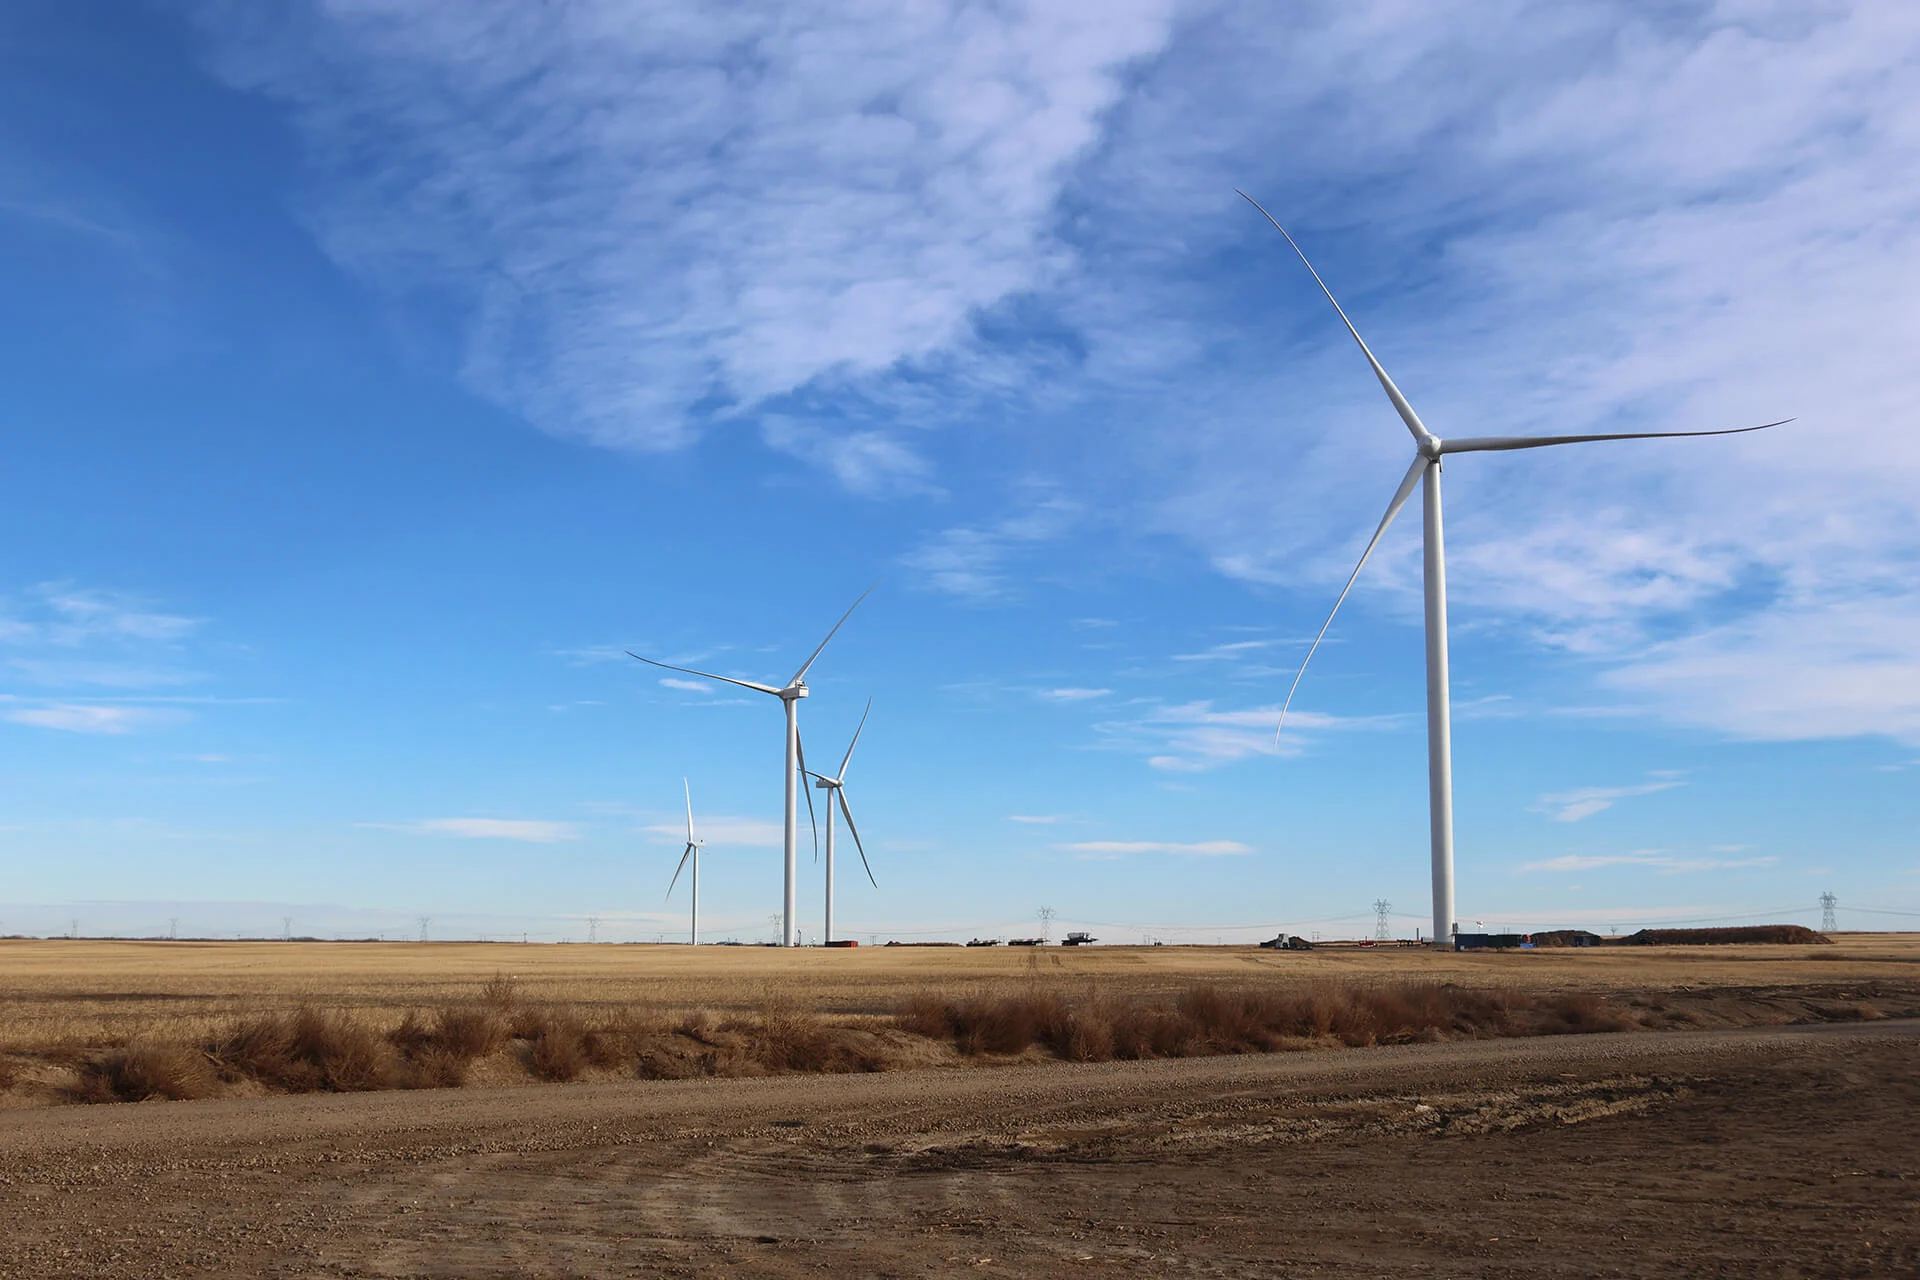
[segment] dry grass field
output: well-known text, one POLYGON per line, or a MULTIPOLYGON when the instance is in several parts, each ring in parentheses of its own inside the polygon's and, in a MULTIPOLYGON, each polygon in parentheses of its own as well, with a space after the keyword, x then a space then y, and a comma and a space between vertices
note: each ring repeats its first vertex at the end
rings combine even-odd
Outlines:
POLYGON ((1920 938, 1842 934, 1833 946, 1635 948, 1458 955, 1396 950, 1277 953, 1231 948, 783 951, 751 948, 0 942, 0 1276, 387 1276, 1016 1275, 1795 1276, 1914 1275, 1919 1267, 1920 938), (53 1104, 172 1097, 202 1100, 103 1107, 53 1104), (1564 1035, 1613 1028, 1675 1034, 1564 1035))
POLYGON ((1428 1039, 1884 1017, 1920 1011, 1920 934, 1842 934, 1827 946, 1611 947, 1455 954, 1403 947, 1277 952, 1237 947, 860 948, 845 950, 675 946, 31 940, 0 941, 0 1105, 17 1108, 59 1101, 206 1096, 233 1092, 524 1083, 532 1080, 890 1069, 985 1056, 1144 1057, 1428 1039))

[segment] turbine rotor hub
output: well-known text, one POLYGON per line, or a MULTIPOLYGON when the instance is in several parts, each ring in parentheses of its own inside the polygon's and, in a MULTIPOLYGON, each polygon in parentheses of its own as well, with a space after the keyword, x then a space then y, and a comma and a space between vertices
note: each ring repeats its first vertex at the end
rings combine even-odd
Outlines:
POLYGON ((1421 455, 1431 461, 1437 462, 1441 457, 1443 441, 1439 437, 1429 434, 1420 441, 1418 451, 1421 455))

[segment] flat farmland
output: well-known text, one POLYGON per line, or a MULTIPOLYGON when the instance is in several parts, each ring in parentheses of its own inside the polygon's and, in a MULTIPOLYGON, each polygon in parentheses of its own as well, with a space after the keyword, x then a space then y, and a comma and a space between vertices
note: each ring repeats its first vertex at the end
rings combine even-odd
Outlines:
POLYGON ((653 945, 0 940, 0 1047, 26 1047, 59 1041, 97 1043, 158 1033, 203 1034, 233 1016, 292 1011, 305 1005, 352 1011, 384 1025, 414 1010, 474 1001, 493 979, 508 979, 520 1001, 595 1012, 641 1008, 672 1015, 691 1010, 744 1014, 778 1002, 844 1021, 888 1017, 911 997, 929 992, 951 998, 1039 990, 1068 996, 1170 996, 1201 983, 1230 989, 1415 982, 1543 994, 1590 992, 1624 998, 1665 995, 1707 1006, 1724 993, 1841 993, 1864 986, 1920 987, 1920 934, 1840 934, 1827 946, 1608 947, 1471 954, 1393 947, 1276 952, 1249 947, 866 947, 842 949, 653 945))
POLYGON ((0 943, 0 1214, 0 1276, 659 1276, 944 1275, 1911 1276, 1920 1263, 1920 944, 1905 935, 1842 935, 1831 946, 1626 948, 1464 955, 1393 949, 1272 953, 1240 948, 882 949, 39 941, 0 943), (1074 1025, 1119 1025, 1128 1007, 1199 1020, 1244 998, 1273 1008, 1405 1006, 1409 992, 1431 995, 1444 1020, 1421 1034, 1287 1034, 1251 1053, 1222 1047, 1184 1060, 1072 1060, 1062 1041, 975 1052, 916 1025, 929 1005, 1063 1011, 1074 1025), (496 1031, 458 1079, 408 1077, 460 1016, 496 1031), (305 1016, 327 1034, 335 1065, 290 1085, 287 1043, 305 1016), (540 1062, 569 1024, 611 1054, 558 1076, 540 1062), (196 1071, 194 1091, 140 1095, 123 1086, 196 1071), (389 1074, 348 1079, 325 1073, 359 1059, 389 1074), (1519 1023, 1443 1021, 1495 1008, 1519 1023), (141 1096, 138 1105, 59 1105, 141 1096))

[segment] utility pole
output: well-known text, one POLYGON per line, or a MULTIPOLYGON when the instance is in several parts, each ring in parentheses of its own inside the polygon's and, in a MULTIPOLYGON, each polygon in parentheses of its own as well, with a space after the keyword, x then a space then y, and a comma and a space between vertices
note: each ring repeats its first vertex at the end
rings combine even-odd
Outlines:
POLYGON ((1819 900, 1823 910, 1821 927, 1823 932, 1832 932, 1837 931, 1837 922, 1835 912, 1837 901, 1836 895, 1830 891, 1821 893, 1819 900))
POLYGON ((1044 905, 1039 908, 1037 914, 1042 924, 1042 935, 1043 941, 1050 941, 1051 924, 1057 913, 1053 907, 1044 905))
POLYGON ((1377 899, 1373 904, 1373 909, 1376 915, 1375 941, 1388 941, 1391 937, 1388 917, 1393 905, 1385 899, 1377 899))

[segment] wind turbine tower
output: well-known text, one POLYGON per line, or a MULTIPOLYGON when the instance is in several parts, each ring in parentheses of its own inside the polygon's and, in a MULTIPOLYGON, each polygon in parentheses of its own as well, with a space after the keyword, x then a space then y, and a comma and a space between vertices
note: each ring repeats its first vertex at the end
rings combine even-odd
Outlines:
POLYGON ((1748 427, 1704 431, 1639 432, 1550 436, 1441 438, 1430 432, 1362 338, 1291 235, 1252 197, 1239 192, 1292 246, 1359 347, 1386 396, 1413 437, 1417 453, 1301 665, 1281 710, 1281 726, 1305 670, 1357 577, 1417 483, 1422 487, 1430 832, 1434 945, 1450 946, 1454 931, 1454 869, 1447 616, 1441 495, 1442 458, 1449 454, 1516 450, 1596 441, 1729 435, 1781 425, 1789 419, 1748 427))
POLYGON ((683 788, 686 793, 687 823, 687 838, 685 850, 669 887, 667 895, 669 899, 682 870, 686 868, 690 860, 692 865, 690 887, 691 900, 689 945, 698 945, 699 875, 699 854, 705 843, 695 837, 690 795, 690 784, 683 777, 683 788))
POLYGON ((815 787, 827 791, 825 826, 825 894, 822 943, 834 941, 835 834, 834 811, 836 801, 845 819, 871 883, 877 888, 844 793, 844 779, 850 759, 871 708, 870 698, 837 774, 831 777, 811 772, 815 787))
MULTIPOLYGON (((780 944, 790 947, 797 945, 795 925, 797 862, 797 799, 796 784, 804 768, 797 719, 797 703, 810 693, 803 678, 826 646, 851 614, 875 587, 869 587, 850 607, 786 685, 775 687, 664 663, 627 651, 630 656, 656 667, 717 680, 780 698, 785 714, 784 891, 780 944)), ((809 789, 806 800, 812 809, 809 789)))

